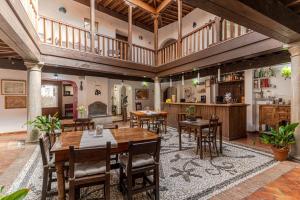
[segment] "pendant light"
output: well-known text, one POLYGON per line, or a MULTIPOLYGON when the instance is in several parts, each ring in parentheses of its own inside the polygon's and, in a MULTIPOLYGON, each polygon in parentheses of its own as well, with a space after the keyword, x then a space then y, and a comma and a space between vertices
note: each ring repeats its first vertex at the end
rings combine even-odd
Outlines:
POLYGON ((218 69, 218 72, 217 79, 219 83, 221 80, 221 71, 219 67, 218 69))
POLYGON ((182 73, 182 86, 186 85, 185 84, 184 79, 184 73, 182 73))
POLYGON ((170 75, 169 86, 172 87, 172 79, 170 75))
POLYGON ((199 69, 197 75, 197 81, 199 85, 200 82, 200 74, 199 69))

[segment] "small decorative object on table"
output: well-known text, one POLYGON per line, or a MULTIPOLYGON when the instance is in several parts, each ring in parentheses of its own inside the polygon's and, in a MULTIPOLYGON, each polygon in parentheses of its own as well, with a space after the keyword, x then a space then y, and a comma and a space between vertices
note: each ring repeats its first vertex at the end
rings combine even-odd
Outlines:
POLYGON ((196 121, 195 112, 196 114, 196 107, 194 106, 190 106, 186 108, 187 117, 186 115, 187 120, 192 121, 196 121))
POLYGON ((103 125, 96 125, 96 136, 103 136, 103 125))
POLYGON ((295 143, 296 141, 294 135, 295 130, 299 124, 300 123, 292 123, 294 124, 289 124, 285 126, 280 126, 278 130, 279 131, 277 131, 273 129, 272 128, 270 133, 263 133, 261 136, 261 141, 266 144, 270 144, 272 145, 272 149, 275 159, 279 161, 283 161, 287 159, 290 145, 295 143))
POLYGON ((80 118, 84 118, 87 110, 83 105, 82 105, 78 107, 77 110, 79 112, 80 116, 80 118))

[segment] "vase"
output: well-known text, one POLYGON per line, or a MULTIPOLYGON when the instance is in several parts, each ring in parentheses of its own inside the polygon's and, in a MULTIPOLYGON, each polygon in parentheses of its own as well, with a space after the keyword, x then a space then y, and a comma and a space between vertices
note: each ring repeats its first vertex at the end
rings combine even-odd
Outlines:
POLYGON ((279 161, 283 161, 287 160, 289 151, 289 148, 285 147, 286 148, 277 148, 272 146, 271 148, 273 152, 275 159, 279 161))

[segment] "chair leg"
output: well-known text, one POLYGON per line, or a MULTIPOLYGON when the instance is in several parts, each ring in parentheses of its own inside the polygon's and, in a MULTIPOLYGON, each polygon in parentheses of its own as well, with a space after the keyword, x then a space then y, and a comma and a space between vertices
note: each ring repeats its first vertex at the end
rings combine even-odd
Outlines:
POLYGON ((123 191, 123 184, 122 186, 123 182, 123 169, 124 168, 120 167, 119 181, 119 189, 123 194, 124 189, 123 191))
POLYGON ((209 149, 209 151, 211 159, 212 159, 212 154, 211 145, 211 141, 208 141, 209 149))
POLYGON ((47 187, 48 189, 47 183, 48 185, 49 172, 47 168, 44 168, 43 171, 43 178, 42 191, 42 195, 41 200, 46 200, 47 194, 47 187))
POLYGON ((47 187, 47 191, 50 191, 51 190, 52 176, 53 173, 51 172, 49 172, 49 175, 47 187))
POLYGON ((80 199, 80 188, 76 189, 75 190, 75 199, 77 199, 75 200, 80 199))
POLYGON ((104 192, 105 196, 105 200, 110 200, 110 175, 108 174, 106 174, 106 179, 105 184, 104 188, 105 187, 104 191, 105 190, 104 192))
POLYGON ((155 175, 154 180, 155 178, 155 200, 159 200, 159 167, 157 166, 155 170, 155 175))
POLYGON ((132 200, 132 177, 131 176, 127 176, 127 198, 128 200, 132 200))
POLYGON ((76 197, 75 193, 75 189, 74 184, 69 184, 69 200, 75 200, 75 195, 76 197))
POLYGON ((197 143, 196 147, 197 145, 196 150, 196 154, 198 154, 199 150, 199 137, 197 137, 197 143))
POLYGON ((214 144, 217 155, 218 157, 219 155, 217 144, 216 137, 214 140, 214 144))

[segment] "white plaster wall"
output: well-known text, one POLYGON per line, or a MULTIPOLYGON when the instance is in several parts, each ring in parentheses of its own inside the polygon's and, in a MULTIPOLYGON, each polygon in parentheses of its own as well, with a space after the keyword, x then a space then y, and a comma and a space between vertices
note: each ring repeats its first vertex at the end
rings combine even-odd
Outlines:
MULTIPOLYGON (((40 15, 48 17, 62 21, 75 26, 84 28, 84 18, 90 18, 90 9, 89 7, 79 3, 72 0, 39 0, 39 13, 40 15), (66 14, 61 13, 58 9, 62 6, 66 8, 67 12, 66 14)), ((97 11, 96 10, 95 19, 99 24, 98 33, 105 35, 110 36, 114 38, 116 37, 116 31, 123 34, 123 35, 127 35, 128 30, 128 26, 127 22, 123 21, 101 12, 97 11)), ((133 43, 135 44, 153 49, 153 33, 149 31, 143 29, 133 25, 133 43), (139 36, 143 36, 143 40, 139 40, 139 36)))
MULTIPOLYGON (((212 14, 197 8, 190 13, 184 17, 183 16, 182 23, 182 34, 183 36, 187 34, 200 27, 206 23, 211 19, 212 21, 215 17, 216 16, 212 14), (193 22, 197 22, 197 26, 193 29, 193 22)), ((168 25, 164 27, 159 29, 158 39, 159 41, 159 47, 161 47, 162 43, 168 39, 172 38, 173 39, 177 39, 178 37, 178 22, 174 22, 174 23, 168 25)))
MULTIPOLYGON (((22 109, 5 109, 5 96, 0 94, 0 134, 6 132, 13 132, 26 130, 26 126, 24 125, 27 119, 27 110, 26 108, 22 109)), ((12 79, 23 80, 27 80, 27 72, 25 71, 13 70, 0 69, 0 79, 12 79)))
POLYGON ((245 103, 248 104, 247 109, 247 131, 255 131, 255 118, 254 114, 255 110, 254 98, 253 89, 253 69, 248 69, 250 70, 245 70, 245 75, 244 73, 245 81, 245 103))

